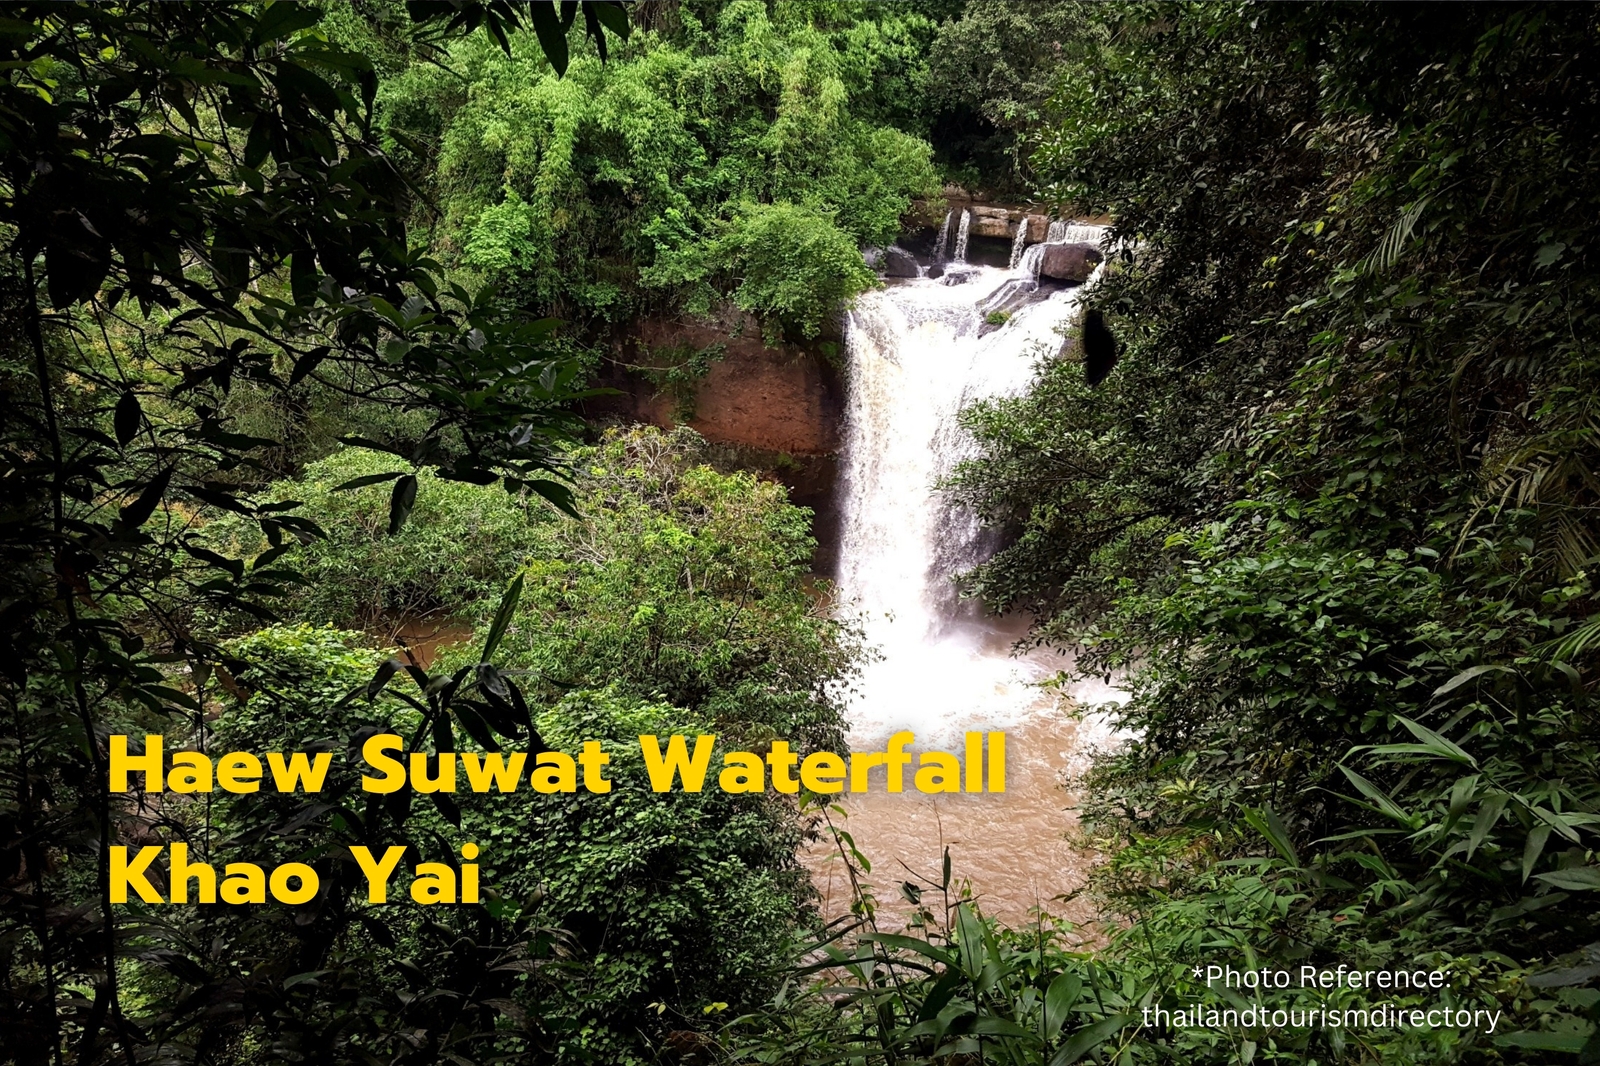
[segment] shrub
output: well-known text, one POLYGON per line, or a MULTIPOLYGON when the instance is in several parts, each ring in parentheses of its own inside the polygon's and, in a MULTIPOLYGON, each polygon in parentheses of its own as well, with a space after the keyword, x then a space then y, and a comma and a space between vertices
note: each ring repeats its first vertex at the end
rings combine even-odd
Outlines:
POLYGON ((754 739, 779 735, 821 748, 842 743, 842 689, 854 674, 861 652, 858 634, 849 624, 833 619, 807 589, 812 541, 808 511, 788 504, 784 487, 743 472, 722 474, 700 463, 705 441, 686 427, 667 433, 647 428, 609 435, 600 445, 573 453, 580 521, 550 525, 550 546, 526 565, 527 592, 504 646, 508 664, 532 670, 546 680, 545 697, 560 698, 561 686, 612 687, 623 693, 695 710, 726 731, 754 739))
MULTIPOLYGON (((454 616, 479 600, 498 598, 518 566, 546 540, 542 528, 554 512, 539 499, 510 494, 497 486, 480 486, 442 479, 425 470, 418 472, 416 503, 405 525, 394 536, 388 533, 392 481, 341 491, 337 487, 354 480, 409 468, 396 458, 360 448, 347 448, 308 466, 300 478, 274 484, 266 495, 274 501, 301 500, 297 513, 317 522, 327 535, 294 549, 289 559, 305 581, 292 592, 283 610, 306 621, 388 634, 411 619, 454 616)), ((223 521, 209 532, 214 541, 236 538, 223 549, 264 549, 265 543, 238 544, 243 526, 223 521)))

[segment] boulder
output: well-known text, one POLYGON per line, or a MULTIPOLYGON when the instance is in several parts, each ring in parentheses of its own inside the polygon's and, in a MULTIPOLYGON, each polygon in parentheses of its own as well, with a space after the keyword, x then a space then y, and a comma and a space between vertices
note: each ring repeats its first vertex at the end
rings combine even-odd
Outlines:
POLYGON ((978 268, 962 263, 950 263, 946 268, 939 282, 944 285, 958 285, 967 283, 977 276, 978 268))
POLYGON ((995 214, 978 214, 975 208, 968 232, 974 235, 1010 239, 1014 234, 1013 225, 1002 210, 995 214))
POLYGON ((914 278, 920 276, 919 264, 913 255, 898 247, 890 247, 883 253, 881 268, 885 276, 896 278, 914 278))
POLYGON ((944 273, 944 265, 941 263, 932 263, 926 268, 926 272, 923 276, 932 279, 937 279, 942 277, 944 273))
POLYGON ((1067 243, 1046 246, 1043 251, 1039 271, 1041 276, 1069 282, 1080 283, 1086 280, 1095 267, 1103 260, 1103 254, 1098 246, 1087 243, 1067 243))

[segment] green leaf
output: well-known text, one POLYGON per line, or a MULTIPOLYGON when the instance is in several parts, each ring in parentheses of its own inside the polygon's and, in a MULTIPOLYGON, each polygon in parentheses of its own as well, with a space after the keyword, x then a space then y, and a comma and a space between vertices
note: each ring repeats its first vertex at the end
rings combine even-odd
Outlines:
POLYGON ((327 346, 320 346, 301 356, 296 360, 288 382, 290 386, 297 385, 311 374, 329 354, 330 350, 327 346))
POLYGON ((1462 748, 1428 728, 1403 716, 1396 716, 1399 721, 1419 740, 1424 747, 1436 753, 1438 756, 1477 768, 1476 760, 1462 748))
POLYGON ((1550 266, 1567 250, 1567 244, 1559 242, 1554 242, 1541 245, 1535 255, 1535 265, 1542 268, 1550 266))
POLYGON ((1576 891, 1593 891, 1600 890, 1600 867, 1584 866, 1537 874, 1536 878, 1556 887, 1576 891))
POLYGON ((407 474, 398 479, 391 494, 388 534, 392 536, 397 535, 406 522, 415 504, 417 489, 417 479, 415 475, 407 474))
POLYGON ((549 479, 532 479, 526 482, 528 488, 562 512, 573 518, 580 518, 575 503, 575 499, 571 490, 568 486, 549 479))
POLYGON ((1061 973, 1050 983, 1045 996, 1043 1020, 1044 1037, 1047 1042, 1054 1042, 1063 1028, 1082 991, 1082 981, 1075 974, 1061 973))
POLYGON ((584 10, 592 13, 607 29, 620 38, 627 39, 631 34, 631 26, 625 5, 615 0, 585 0, 584 10))
POLYGON ((331 491, 336 492, 349 491, 363 487, 393 480, 404 476, 404 471, 395 471, 361 476, 344 482, 334 487, 331 491))
POLYGON ((252 35, 252 43, 257 46, 280 39, 296 31, 315 25, 323 17, 319 5, 289 2, 285 0, 277 0, 267 5, 252 35))
POLYGON ((531 20, 542 50, 558 76, 563 76, 568 66, 568 52, 565 29, 553 5, 546 3, 533 3, 530 12, 531 20))
POLYGON ((888 947, 909 951, 940 963, 948 963, 953 961, 952 953, 947 950, 940 948, 925 940, 899 934, 877 933, 875 934, 864 934, 859 938, 864 942, 878 943, 888 947))
POLYGON ((136 393, 130 389, 123 394, 116 405, 113 420, 115 434, 118 444, 124 447, 136 437, 143 420, 143 413, 136 393))
POLYGON ((1469 682, 1489 672, 1496 672, 1515 673, 1508 667, 1496 664, 1483 664, 1466 669, 1458 673, 1434 691, 1432 695, 1435 699, 1454 691, 1469 682))
POLYGON ((978 1018, 972 1025, 969 1031, 972 1035, 1009 1038, 1034 1039, 1034 1035, 1012 1020, 1004 1017, 989 1016, 978 1018))
POLYGON ((1281 819, 1269 804, 1260 808, 1246 808, 1244 815, 1247 822, 1265 837, 1285 860, 1296 866, 1301 865, 1298 855, 1290 839, 1288 832, 1281 819))
POLYGON ((1133 1020, 1132 1015, 1116 1015, 1094 1023, 1077 1031, 1049 1062, 1049 1066, 1067 1066, 1080 1060, 1084 1055, 1098 1047, 1133 1020))
POLYGON ((369 700, 374 699, 387 685, 404 664, 399 659, 390 658, 379 666, 373 678, 369 683, 366 690, 366 695, 369 700))
POLYGON ((451 708, 456 719, 471 737, 475 740, 488 752, 499 752, 501 748, 492 731, 482 716, 469 706, 458 703, 451 708))
POLYGON ((485 640, 481 661, 488 662, 492 659, 515 613, 523 588, 524 576, 519 573, 513 580, 502 597, 485 640))
POLYGON ((1447 817, 1442 833, 1448 835, 1464 814, 1471 801, 1475 796, 1480 775, 1475 774, 1456 779, 1451 788, 1447 817))
POLYGON ((120 510, 118 520, 119 524, 126 530, 137 530, 152 516, 165 494, 173 471, 169 468, 163 471, 149 483, 135 500, 120 510))
POLYGON ((984 959, 983 925, 969 904, 964 902, 958 905, 956 919, 956 932, 961 968, 969 979, 976 979, 981 972, 984 959))
POLYGON ((964 977, 958 968, 950 967, 935 983, 917 1010, 917 1018, 919 1022, 925 1022, 938 1016, 953 998, 964 977))
POLYGON ((1409 826, 1412 822, 1411 816, 1401 808, 1385 793, 1370 781, 1350 768, 1340 765, 1339 768, 1361 793, 1371 799, 1380 811, 1393 819, 1409 826))
POLYGON ((1486 797, 1480 806, 1469 837, 1466 857, 1469 861, 1478 848, 1501 816, 1509 801, 1509 796, 1504 793, 1495 793, 1486 797))
POLYGON ((1524 883, 1528 880, 1543 851, 1551 831, 1550 826, 1541 824, 1534 827, 1529 832, 1526 840, 1522 864, 1522 879, 1524 883))

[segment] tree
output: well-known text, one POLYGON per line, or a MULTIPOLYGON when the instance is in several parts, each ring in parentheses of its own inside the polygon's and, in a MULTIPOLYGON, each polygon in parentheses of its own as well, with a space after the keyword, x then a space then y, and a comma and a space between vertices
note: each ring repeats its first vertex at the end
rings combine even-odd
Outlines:
MULTIPOLYGON (((3 475, 10 504, 1 521, 5 731, 5 920, 16 947, 7 955, 8 1054, 22 1062, 132 1060, 153 1044, 213 1054, 219 1031, 271 1009, 248 994, 138 940, 107 902, 107 847, 128 829, 133 812, 112 805, 104 786, 106 732, 203 712, 206 683, 227 657, 180 623, 163 580, 185 554, 209 567, 181 596, 260 615, 293 574, 276 563, 291 544, 319 532, 285 506, 257 506, 242 493, 266 441, 234 432, 223 409, 235 381, 277 388, 311 377, 346 394, 429 415, 421 436, 378 446, 466 482, 501 480, 567 506, 553 449, 571 423, 562 406, 580 393, 576 364, 547 341, 551 326, 504 314, 491 296, 444 283, 406 233, 407 186, 370 134, 375 78, 366 58, 331 44, 315 27, 321 10, 307 5, 14 4, 0 23, 0 49, 10 73, 0 84, 0 228, 4 233, 3 475), (129 1015, 118 976, 136 955, 154 958, 192 992, 178 1018, 129 1015), (253 520, 274 547, 248 566, 196 544, 192 529, 202 509, 253 520), (141 632, 126 621, 134 608, 155 625, 141 632)), ((581 7, 493 2, 411 5, 424 46, 482 25, 501 42, 529 22, 558 67, 565 66, 565 35, 581 7)), ((621 4, 583 3, 584 31, 603 51, 606 33, 627 31, 621 4)), ((392 480, 391 526, 399 528, 415 500, 414 473, 392 480)))
MULTIPOLYGON (((1038 611, 1037 640, 1077 648, 1082 670, 1122 676, 1133 698, 1114 715, 1131 742, 1101 760, 1084 787, 1098 838, 1116 849, 1099 883, 1136 926, 1122 949, 1195 964, 1217 943, 1272 959, 1446 960, 1481 973, 1461 991, 1487 1002, 1598 934, 1584 893, 1600 883, 1592 858, 1600 809, 1594 705, 1595 442, 1590 432, 1597 371, 1589 335, 1600 290, 1588 249, 1597 211, 1595 9, 1552 5, 1477 8, 1464 20, 1431 7, 1136 4, 1111 10, 1097 55, 1063 81, 1055 126, 1035 161, 1060 196, 1112 212, 1125 253, 1090 298, 1125 343, 1116 371, 1094 388, 1074 361, 1044 365, 1032 394, 969 413, 986 448, 956 479, 962 495, 1019 536, 969 580, 994 603, 1038 611)), ((1559 992, 1554 1022, 1526 1014, 1500 1047, 1578 1051, 1591 1039, 1579 1014, 1593 990, 1559 992)), ((1375 1052, 1386 1061, 1437 1061, 1474 1052, 1454 1039, 1396 1036, 1375 1052)), ((1314 1033, 1275 1049, 1298 1060, 1355 1054, 1314 1033)), ((1591 981, 1593 971, 1565 966, 1527 983, 1552 988, 1591 981)), ((1168 1054, 1238 1054, 1174 1033, 1168 1054)), ((1180 980, 1160 993, 1171 1007, 1194 1000, 1180 980)))

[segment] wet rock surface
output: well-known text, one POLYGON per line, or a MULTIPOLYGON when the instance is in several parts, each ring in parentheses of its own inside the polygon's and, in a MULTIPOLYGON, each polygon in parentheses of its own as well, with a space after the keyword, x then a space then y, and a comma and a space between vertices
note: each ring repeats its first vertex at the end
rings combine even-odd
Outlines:
POLYGON ((905 278, 914 278, 920 275, 919 264, 916 258, 908 252, 897 247, 891 247, 882 253, 880 269, 886 277, 905 278))
POLYGON ((1085 243, 1048 244, 1043 250, 1039 265, 1040 276, 1063 281, 1078 283, 1085 281, 1096 267, 1103 261, 1103 254, 1098 246, 1085 243))

